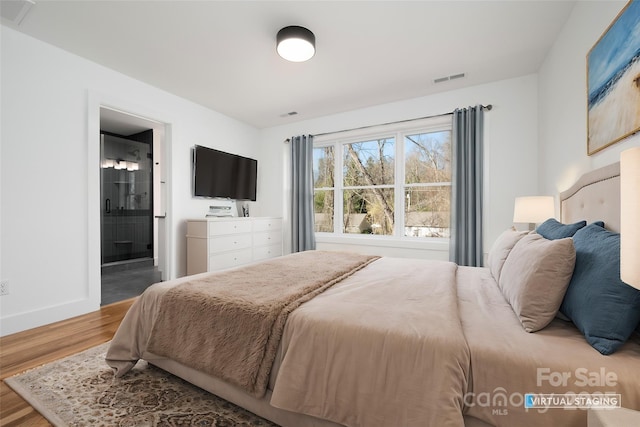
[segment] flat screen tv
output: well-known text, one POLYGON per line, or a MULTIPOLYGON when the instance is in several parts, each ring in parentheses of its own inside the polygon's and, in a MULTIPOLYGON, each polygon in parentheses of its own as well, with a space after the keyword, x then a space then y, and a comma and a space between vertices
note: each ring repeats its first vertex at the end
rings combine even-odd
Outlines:
POLYGON ((193 149, 192 163, 193 193, 195 197, 220 198, 226 198, 238 200, 247 200, 256 201, 257 160, 197 145, 193 149))

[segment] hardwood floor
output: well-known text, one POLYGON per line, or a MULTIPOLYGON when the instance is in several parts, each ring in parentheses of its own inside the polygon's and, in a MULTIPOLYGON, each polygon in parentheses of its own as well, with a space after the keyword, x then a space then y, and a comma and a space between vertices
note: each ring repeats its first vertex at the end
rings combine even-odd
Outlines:
MULTIPOLYGON (((79 352, 108 341, 112 338, 123 317, 136 298, 134 298, 104 306, 98 311, 66 320, 0 338, 0 380, 24 371, 79 352)), ((50 426, 47 421, 25 401, 2 381, 0 393, 0 426, 50 426)))

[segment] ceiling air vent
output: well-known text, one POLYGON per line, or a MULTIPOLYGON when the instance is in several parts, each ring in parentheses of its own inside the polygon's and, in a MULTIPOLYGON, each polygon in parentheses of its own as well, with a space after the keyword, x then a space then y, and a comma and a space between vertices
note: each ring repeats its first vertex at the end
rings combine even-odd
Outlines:
POLYGON ((0 3, 0 15, 1 17, 10 21, 17 25, 21 25, 20 24, 28 12, 35 3, 30 0, 2 0, 0 3))
POLYGON ((441 83, 452 80, 460 79, 465 77, 465 73, 457 73, 459 74, 455 74, 434 79, 433 82, 435 84, 441 83))

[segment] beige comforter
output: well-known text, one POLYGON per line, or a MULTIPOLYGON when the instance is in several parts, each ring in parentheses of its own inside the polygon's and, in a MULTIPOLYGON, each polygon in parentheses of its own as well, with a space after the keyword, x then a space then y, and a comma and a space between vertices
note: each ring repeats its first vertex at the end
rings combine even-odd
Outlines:
POLYGON ((309 414, 349 426, 463 426, 462 397, 466 390, 469 370, 469 355, 458 315, 455 281, 457 267, 453 263, 384 258, 375 262, 357 274, 302 306, 291 315, 283 339, 284 353, 270 404, 283 409, 309 414))
MULTIPOLYGON (((286 323, 278 357, 271 375, 271 404, 277 407, 326 419, 348 426, 463 426, 463 397, 467 390, 470 356, 459 319, 456 289, 456 265, 444 262, 381 258, 301 306, 292 313, 286 323)), ((107 356, 109 365, 121 371, 131 367, 142 357, 151 362, 163 358, 146 350, 146 345, 162 297, 175 283, 161 283, 152 287, 134 304, 113 340, 107 356)))

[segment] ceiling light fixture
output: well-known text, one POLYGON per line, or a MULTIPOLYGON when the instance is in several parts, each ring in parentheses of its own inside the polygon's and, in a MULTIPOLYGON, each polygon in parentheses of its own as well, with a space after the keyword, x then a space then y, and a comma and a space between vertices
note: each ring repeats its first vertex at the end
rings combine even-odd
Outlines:
POLYGON ((303 62, 308 60, 314 56, 315 52, 315 36, 311 31, 306 28, 298 26, 289 26, 281 29, 277 34, 277 51, 280 56, 285 59, 292 62, 303 62))

